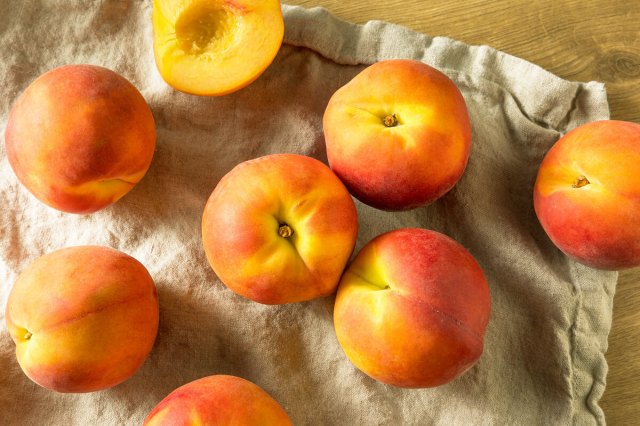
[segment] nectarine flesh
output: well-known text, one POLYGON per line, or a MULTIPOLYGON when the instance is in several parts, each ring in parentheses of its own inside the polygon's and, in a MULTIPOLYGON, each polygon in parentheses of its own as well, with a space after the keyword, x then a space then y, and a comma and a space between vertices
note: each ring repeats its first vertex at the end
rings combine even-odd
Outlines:
POLYGON ((257 79, 272 62, 280 48, 284 33, 284 24, 279 0, 154 0, 153 14, 154 48, 156 63, 160 73, 167 83, 181 91, 198 95, 224 95, 240 89, 257 79))

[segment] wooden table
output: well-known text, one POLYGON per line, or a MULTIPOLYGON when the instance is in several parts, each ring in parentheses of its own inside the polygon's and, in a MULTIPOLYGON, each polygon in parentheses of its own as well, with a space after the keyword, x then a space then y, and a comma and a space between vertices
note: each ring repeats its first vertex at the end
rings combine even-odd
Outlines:
MULTIPOLYGON (((287 3, 308 7, 323 6, 341 19, 359 23, 377 19, 396 23, 433 36, 447 36, 473 45, 488 45, 537 64, 565 79, 583 81, 597 80, 606 83, 612 118, 640 123, 640 7, 635 0, 511 0, 507 1, 467 0, 424 1, 416 0, 288 0, 287 3)), ((609 367, 606 392, 600 402, 610 425, 625 425, 640 424, 640 386, 637 381, 640 376, 640 268, 621 272, 614 301, 614 315, 607 356, 609 367)))

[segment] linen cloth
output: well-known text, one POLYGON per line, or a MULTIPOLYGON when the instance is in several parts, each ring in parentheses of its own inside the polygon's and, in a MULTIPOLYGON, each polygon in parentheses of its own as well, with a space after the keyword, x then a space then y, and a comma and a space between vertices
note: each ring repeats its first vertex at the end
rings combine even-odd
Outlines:
POLYGON ((396 25, 376 21, 360 26, 340 21, 323 9, 284 6, 285 41, 275 61, 257 81, 237 93, 218 98, 196 97, 173 90, 160 78, 152 54, 151 1, 12 0, 5 2, 0 19, 1 60, 0 113, 3 135, 11 105, 31 81, 49 69, 74 62, 102 65, 124 75, 141 91, 152 109, 157 124, 157 149, 147 176, 125 197, 107 209, 86 216, 60 213, 40 203, 19 184, 8 163, 3 145, 0 149, 0 286, 3 313, 11 286, 21 270, 39 256, 65 246, 88 244, 108 245, 140 259, 155 279, 160 299, 160 326, 155 347, 142 368, 128 381, 111 389, 87 394, 59 394, 40 388, 25 377, 15 360, 14 346, 4 324, 0 332, 0 425, 137 425, 167 393, 194 379, 213 374, 234 374, 255 382, 280 402, 296 425, 494 425, 605 424, 598 402, 605 388, 607 365, 605 359, 617 273, 593 270, 569 260, 551 244, 538 223, 532 206, 532 190, 538 166, 547 149, 565 132, 581 123, 609 117, 604 85, 564 81, 537 66, 485 46, 470 46, 447 38, 426 36, 396 25), (304 303, 276 306, 260 305, 233 294, 218 279, 206 262, 200 236, 200 221, 205 202, 219 179, 239 162, 267 154, 289 152, 312 156, 326 162, 321 118, 331 94, 369 64, 389 58, 416 58, 440 69, 453 79, 465 96, 472 124, 473 146, 466 173, 450 193, 428 206, 401 213, 381 212, 357 202, 360 227, 356 251, 377 234, 401 227, 422 227, 443 232, 463 244, 479 261, 491 285, 492 309, 482 358, 465 376, 439 388, 412 390, 395 388, 370 379, 350 364, 336 340, 332 320, 333 296, 304 303))

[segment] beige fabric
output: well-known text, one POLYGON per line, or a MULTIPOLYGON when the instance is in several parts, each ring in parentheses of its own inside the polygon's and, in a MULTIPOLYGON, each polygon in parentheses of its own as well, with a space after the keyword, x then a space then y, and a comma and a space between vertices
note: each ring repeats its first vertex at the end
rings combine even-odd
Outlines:
POLYGON ((285 43, 274 63, 258 81, 240 92, 221 98, 201 98, 173 91, 159 77, 152 55, 151 1, 50 0, 46 2, 9 0, 0 16, 1 59, 0 114, 3 133, 11 104, 34 77, 60 64, 97 63, 123 74, 139 88, 152 108, 158 128, 157 150, 147 177, 128 195, 111 207, 86 217, 60 213, 41 204, 19 185, 9 166, 3 146, 0 150, 0 284, 2 308, 18 272, 40 255, 64 246, 103 243, 135 256, 150 270, 160 292, 161 322, 157 342, 147 362, 133 378, 116 388, 89 394, 68 395, 52 393, 31 383, 20 371, 6 327, 0 331, 0 425, 137 425, 167 393, 190 380, 217 373, 240 375, 263 387, 283 405, 296 425, 512 425, 605 423, 598 401, 604 390, 607 366, 604 358, 617 273, 596 271, 570 261, 552 246, 537 222, 532 205, 532 188, 538 164, 546 151, 562 133, 579 124, 609 116, 605 92, 601 83, 582 84, 561 80, 538 67, 485 46, 473 47, 444 38, 432 38, 381 21, 358 26, 338 21, 323 10, 284 6, 286 25, 285 43), (398 390, 374 381, 352 367, 337 343, 332 322, 333 297, 288 306, 265 306, 245 300, 226 289, 207 265, 200 239, 200 218, 206 200, 220 178, 238 162, 270 153, 295 152, 326 160, 320 119, 330 95, 366 65, 378 60, 398 57, 420 59, 441 69, 457 82, 467 101, 473 127, 473 148, 466 174, 451 192, 430 206, 403 213, 384 213, 358 203, 360 227, 357 249, 383 231, 410 225, 438 230, 462 242, 480 262, 488 277, 493 302, 482 360, 463 377, 438 389, 398 390))

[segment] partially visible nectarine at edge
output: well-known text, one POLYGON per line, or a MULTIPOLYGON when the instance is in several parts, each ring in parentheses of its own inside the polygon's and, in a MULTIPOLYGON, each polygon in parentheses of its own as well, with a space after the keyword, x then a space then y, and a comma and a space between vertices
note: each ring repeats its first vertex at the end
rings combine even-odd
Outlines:
POLYGON ((292 424, 286 412, 270 395, 257 385, 247 380, 238 377, 226 375, 215 375, 202 378, 186 384, 173 391, 152 410, 144 421, 144 426, 210 425, 263 426, 291 426, 292 424))
POLYGON ((596 268, 614 270, 640 266, 640 125, 623 121, 605 120, 586 124, 572 130, 558 140, 548 152, 540 165, 534 189, 534 206, 539 221, 553 243, 566 254, 577 261, 596 268))
POLYGON ((178 90, 191 94, 215 96, 224 95, 243 88, 258 78, 271 63, 280 49, 284 34, 284 23, 279 0, 154 0, 152 19, 154 34, 154 49, 156 64, 161 75, 167 83, 178 90))

